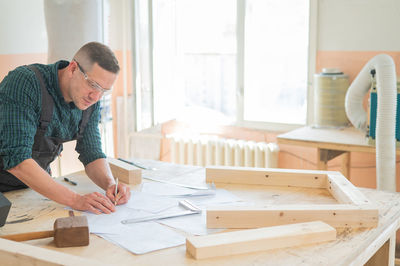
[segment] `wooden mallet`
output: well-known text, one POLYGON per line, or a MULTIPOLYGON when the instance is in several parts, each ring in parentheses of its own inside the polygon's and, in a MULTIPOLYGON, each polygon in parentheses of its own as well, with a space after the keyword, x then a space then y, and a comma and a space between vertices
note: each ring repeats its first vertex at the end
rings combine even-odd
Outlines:
POLYGON ((54 242, 57 247, 68 247, 85 246, 89 245, 89 231, 87 217, 85 216, 74 216, 73 211, 69 211, 69 217, 59 218, 55 220, 54 226, 54 230, 45 231, 31 232, 16 234, 0 236, 2 238, 15 241, 24 241, 44 238, 53 237, 54 235, 54 242))

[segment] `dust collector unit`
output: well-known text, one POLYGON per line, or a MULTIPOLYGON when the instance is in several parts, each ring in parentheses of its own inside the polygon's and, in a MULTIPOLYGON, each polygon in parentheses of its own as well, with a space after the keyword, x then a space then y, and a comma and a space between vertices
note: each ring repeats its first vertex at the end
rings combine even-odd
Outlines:
POLYGON ((334 128, 345 127, 350 124, 346 114, 344 105, 346 92, 349 86, 349 82, 348 75, 344 74, 340 69, 334 68, 323 68, 322 73, 314 74, 314 126, 320 128, 325 128, 329 127, 334 128))

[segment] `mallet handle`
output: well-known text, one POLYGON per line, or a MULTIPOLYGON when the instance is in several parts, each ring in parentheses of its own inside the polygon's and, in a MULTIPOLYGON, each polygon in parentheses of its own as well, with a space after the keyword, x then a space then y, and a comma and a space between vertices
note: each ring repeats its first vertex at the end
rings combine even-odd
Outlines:
POLYGON ((54 236, 54 231, 52 230, 48 230, 50 231, 44 231, 32 232, 16 234, 6 235, 0 236, 0 238, 2 238, 15 241, 24 241, 38 239, 52 237, 54 236))

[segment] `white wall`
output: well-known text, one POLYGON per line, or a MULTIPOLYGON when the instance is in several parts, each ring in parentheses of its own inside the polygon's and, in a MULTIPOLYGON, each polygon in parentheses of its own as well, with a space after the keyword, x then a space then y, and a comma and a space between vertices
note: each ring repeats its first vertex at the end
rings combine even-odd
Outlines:
POLYGON ((400 1, 394 0, 318 0, 318 31, 317 38, 318 42, 317 46, 318 50, 368 51, 376 51, 380 50, 387 51, 400 51, 400 35, 398 29, 400 25, 400 1))
MULTIPOLYGON (((47 53, 48 47, 48 39, 45 21, 44 8, 44 0, 0 0, 0 54, 14 54, 37 53, 47 53)), ((105 0, 104 5, 109 8, 107 15, 108 25, 105 25, 107 30, 107 38, 105 41, 109 43, 112 49, 121 50, 123 37, 122 32, 122 20, 123 8, 130 8, 130 1, 123 0, 105 0), (122 4, 125 1, 125 6, 122 4)), ((60 30, 60 36, 63 36, 63 32, 60 30)), ((80 14, 83 16, 86 14, 80 14)))
POLYGON ((43 0, 16 0, 10 1, 4 0, 0 2, 0 54, 14 54, 37 53, 47 53, 47 36, 44 15, 43 0))

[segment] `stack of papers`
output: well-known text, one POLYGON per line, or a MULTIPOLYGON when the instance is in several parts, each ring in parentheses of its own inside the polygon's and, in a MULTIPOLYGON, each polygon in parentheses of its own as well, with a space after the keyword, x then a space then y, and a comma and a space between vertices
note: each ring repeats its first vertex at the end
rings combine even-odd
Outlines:
POLYGON ((128 203, 116 207, 116 212, 109 214, 105 214, 97 215, 89 213, 85 214, 88 219, 90 232, 98 235, 105 239, 118 245, 136 254, 142 254, 156 250, 177 246, 185 243, 185 238, 179 233, 169 227, 175 228, 187 233, 195 235, 203 235, 220 231, 220 229, 207 229, 206 224, 206 212, 184 216, 153 221, 126 224, 122 224, 121 221, 129 219, 146 217, 154 214, 161 215, 165 215, 186 210, 178 203, 183 199, 188 200, 201 209, 206 210, 207 206, 232 203, 242 201, 238 197, 227 191, 222 189, 215 189, 214 185, 206 189, 197 189, 185 187, 169 183, 151 182, 145 182, 142 187, 142 191, 131 191, 131 198, 128 203))

